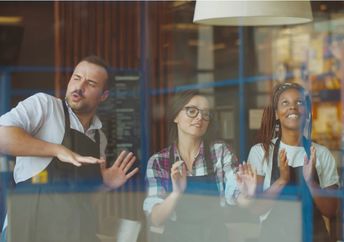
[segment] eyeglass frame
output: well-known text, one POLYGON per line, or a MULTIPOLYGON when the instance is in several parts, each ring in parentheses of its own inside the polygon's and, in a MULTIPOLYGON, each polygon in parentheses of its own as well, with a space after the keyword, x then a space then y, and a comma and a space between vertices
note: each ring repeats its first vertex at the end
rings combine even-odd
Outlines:
POLYGON ((210 119, 211 119, 213 115, 211 111, 209 110, 204 110, 197 108, 199 107, 193 106, 187 106, 183 108, 183 110, 187 111, 185 112, 188 117, 191 118, 196 118, 199 114, 200 112, 201 114, 201 118, 205 121, 210 121, 210 119), (198 111, 197 112, 194 116, 193 116, 188 113, 188 111, 191 107, 192 108, 198 111), (204 113, 208 114, 208 118, 206 118, 204 117, 204 113))

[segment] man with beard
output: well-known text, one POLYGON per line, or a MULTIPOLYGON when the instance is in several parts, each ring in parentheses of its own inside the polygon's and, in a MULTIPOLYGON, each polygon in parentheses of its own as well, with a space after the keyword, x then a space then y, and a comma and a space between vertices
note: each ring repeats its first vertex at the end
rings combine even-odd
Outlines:
POLYGON ((109 74, 107 66, 103 60, 96 56, 88 56, 76 65, 68 84, 65 100, 61 100, 52 96, 41 93, 36 94, 19 103, 15 108, 0 117, 0 153, 16 156, 16 162, 14 170, 14 178, 16 185, 14 194, 19 194, 16 199, 12 199, 9 208, 7 237, 9 241, 84 241, 96 241, 96 214, 88 191, 95 191, 102 187, 113 189, 120 187, 137 172, 138 168, 129 171, 136 159, 132 152, 122 151, 112 166, 107 167, 105 163, 105 150, 107 143, 105 135, 101 130, 102 124, 96 114, 97 106, 106 100, 109 94, 108 85, 109 74), (44 177, 44 185, 31 185, 37 181, 37 177, 44 177))

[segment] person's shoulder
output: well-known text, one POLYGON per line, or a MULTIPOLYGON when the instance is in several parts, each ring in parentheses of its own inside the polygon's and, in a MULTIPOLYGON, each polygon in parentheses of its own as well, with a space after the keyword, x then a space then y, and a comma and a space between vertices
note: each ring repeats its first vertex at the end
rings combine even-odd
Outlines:
POLYGON ((330 153, 329 149, 325 146, 317 143, 316 142, 312 142, 312 146, 314 146, 315 150, 316 148, 317 153, 330 153))
POLYGON ((57 98, 56 97, 46 93, 40 92, 29 97, 28 100, 32 100, 38 102, 42 104, 54 104, 61 103, 61 100, 57 98))
POLYGON ((231 149, 231 145, 224 141, 224 140, 219 139, 214 141, 210 144, 210 147, 217 149, 218 148, 226 148, 231 149))
MULTIPOLYGON (((254 145, 250 148, 250 150, 248 156, 248 158, 251 162, 257 159, 261 160, 265 155, 266 151, 265 151, 263 143, 258 143, 254 145)), ((270 143, 270 147, 269 151, 270 153, 273 146, 273 143, 270 143)))
POLYGON ((213 142, 210 143, 213 145, 227 145, 228 143, 221 139, 216 139, 218 140, 214 140, 213 142))
POLYGON ((150 159, 154 159, 154 160, 158 159, 167 158, 165 159, 169 158, 170 149, 170 145, 169 147, 166 147, 160 150, 160 151, 153 154, 150 159))
POLYGON ((62 104, 61 100, 55 97, 45 93, 40 92, 35 94, 34 94, 19 102, 16 108, 23 109, 24 109, 29 113, 37 114, 38 116, 41 114, 45 114, 49 116, 49 114, 53 112, 54 113, 56 109, 56 107, 62 107, 61 102, 62 104))
POLYGON ((157 167, 155 166, 162 167, 167 167, 169 163, 169 159, 170 157, 169 155, 170 147, 165 147, 167 148, 164 148, 158 152, 153 154, 149 159, 147 165, 149 167, 157 167))
POLYGON ((250 149, 250 151, 255 151, 263 149, 263 147, 264 147, 262 143, 257 143, 253 145, 250 149))
POLYGON ((218 140, 211 142, 209 146, 210 150, 213 152, 225 151, 228 152, 233 153, 233 149, 231 145, 227 143, 223 140, 218 140))
POLYGON ((39 92, 35 94, 30 97, 40 99, 51 100, 60 100, 54 96, 51 95, 46 93, 40 92, 39 92))
POLYGON ((216 140, 212 142, 211 141, 210 146, 214 147, 227 146, 229 145, 223 140, 216 140))
MULTIPOLYGON (((264 144, 262 143, 257 143, 253 145, 250 150, 257 150, 264 151, 264 144)), ((271 139, 269 144, 270 150, 272 149, 275 144, 277 140, 277 138, 272 138, 274 139, 271 139)))

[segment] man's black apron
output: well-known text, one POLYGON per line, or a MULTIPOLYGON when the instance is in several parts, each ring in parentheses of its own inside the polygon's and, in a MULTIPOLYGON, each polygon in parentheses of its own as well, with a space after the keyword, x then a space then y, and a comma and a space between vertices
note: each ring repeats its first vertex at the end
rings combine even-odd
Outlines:
MULTIPOLYGON (((223 219, 224 219, 224 215, 225 209, 220 206, 219 197, 219 193, 214 172, 212 174, 201 176, 187 176, 187 187, 182 196, 178 202, 175 210, 177 219, 173 221, 169 219, 165 224, 165 229, 161 241, 164 242, 208 242, 210 241, 215 242, 226 241, 227 234, 223 219)), ((174 157, 169 159, 174 162, 174 157)), ((168 186, 172 189, 172 183, 168 186)), ((173 152, 172 148, 169 153, 173 152)))
MULTIPOLYGON (((294 234, 296 230, 297 231, 309 232, 296 227, 293 222, 297 221, 302 219, 302 215, 296 213, 292 213, 295 211, 286 211, 285 207, 277 202, 276 202, 271 211, 267 219, 263 223, 260 241, 264 242, 269 241, 290 242, 290 236, 294 234), (271 231, 275 234, 279 234, 277 238, 273 238, 271 231)), ((310 202, 312 200, 313 212, 313 242, 329 242, 329 236, 327 232, 325 224, 320 211, 316 206, 313 199, 308 187, 306 187, 302 196, 308 196, 310 202)), ((286 190, 292 186, 296 187, 300 185, 303 179, 304 183, 303 170, 303 166, 299 167, 289 167, 290 173, 290 180, 286 187, 281 192, 282 195, 289 194, 291 192, 286 190)), ((278 155, 279 148, 280 142, 279 138, 274 145, 273 155, 273 159, 271 179, 271 185, 279 178, 278 155)), ((318 180, 318 176, 316 175, 316 176, 318 180)))
MULTIPOLYGON (((94 208, 91 203, 91 196, 90 192, 94 191, 101 183, 101 176, 100 169, 98 164, 83 165, 79 167, 60 161, 55 157, 50 163, 46 169, 48 173, 48 184, 44 185, 32 185, 30 180, 17 184, 15 193, 20 195, 20 199, 13 199, 10 205, 11 207, 9 217, 9 242, 92 242, 97 241, 96 237, 97 219, 94 208)), ((76 130, 71 129, 68 110, 63 100, 63 105, 65 117, 65 132, 62 145, 83 156, 87 156, 100 157, 99 138, 99 131, 97 130, 95 136, 96 143, 84 134, 76 130)))

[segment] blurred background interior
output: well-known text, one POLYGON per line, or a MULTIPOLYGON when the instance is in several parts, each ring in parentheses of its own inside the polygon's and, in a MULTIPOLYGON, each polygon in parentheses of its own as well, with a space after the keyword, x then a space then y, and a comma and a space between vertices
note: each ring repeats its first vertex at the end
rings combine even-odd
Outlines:
MULTIPOLYGON (((93 54, 103 57, 110 65, 113 76, 111 83, 112 92, 110 98, 99 110, 109 142, 107 152, 109 161, 123 148, 130 149, 139 156, 141 172, 128 186, 142 191, 146 162, 151 155, 167 145, 166 113, 169 99, 176 92, 188 89, 200 89, 208 93, 214 107, 221 135, 233 148, 241 161, 247 159, 249 149, 255 142, 256 131, 259 127, 263 108, 269 102, 272 88, 275 83, 285 81, 299 82, 311 92, 313 104, 313 140, 328 147, 336 159, 341 174, 342 166, 344 83, 344 1, 312 1, 313 22, 307 24, 253 27, 200 25, 193 23, 195 1, 130 2, 126 1, 84 2, 0 2, 0 114, 4 113, 20 101, 37 92, 44 92, 63 97, 73 66, 83 57, 93 54)), ((126 198, 111 197, 107 203, 118 205, 115 212, 133 220, 145 220, 142 211, 142 194, 133 194, 129 191, 126 198)), ((1 181, 0 186, 0 228, 6 211, 6 189, 11 182, 9 178, 13 167, 13 157, 2 156, 0 160, 1 181)), ((141 235, 140 240, 145 241, 146 235, 141 235)), ((104 207, 104 214, 109 213, 104 207)))

